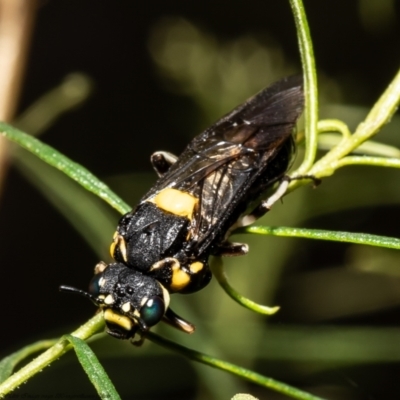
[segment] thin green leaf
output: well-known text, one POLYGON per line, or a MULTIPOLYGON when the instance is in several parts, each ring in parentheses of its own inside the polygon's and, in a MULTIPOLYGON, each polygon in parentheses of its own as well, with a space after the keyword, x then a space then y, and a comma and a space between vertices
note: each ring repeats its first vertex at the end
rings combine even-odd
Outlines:
POLYGON ((161 337, 149 331, 145 337, 157 344, 179 353, 190 359, 232 374, 259 385, 296 399, 305 400, 322 400, 321 398, 288 385, 257 373, 230 363, 185 347, 161 337))
MULTIPOLYGON (((62 339, 59 340, 51 347, 0 384, 0 398, 2 398, 42 370, 72 348, 71 344, 62 339)), ((71 334, 74 336, 84 340, 89 338, 104 329, 104 322, 103 313, 99 313, 71 334)))
POLYGON ((43 162, 33 155, 22 150, 15 153, 16 165, 21 172, 45 197, 70 223, 85 239, 95 253, 102 259, 107 259, 110 238, 115 229, 115 213, 99 198, 91 194, 67 176, 43 162))
POLYGON ((118 400, 120 397, 111 381, 96 356, 87 344, 82 340, 71 335, 64 335, 64 339, 68 340, 72 344, 77 355, 78 359, 89 378, 99 394, 100 398, 110 400, 118 400))
POLYGON ((16 352, 4 358, 0 362, 0 383, 4 382, 12 373, 18 363, 22 361, 26 358, 37 352, 45 350, 54 345, 58 341, 55 339, 51 340, 47 340, 39 341, 24 347, 16 352))
MULTIPOLYGON (((75 228, 89 244, 93 250, 102 260, 108 256, 107 248, 109 244, 110 236, 115 229, 115 216, 113 210, 98 197, 94 196, 67 176, 41 160, 34 155, 15 145, 12 154, 17 168, 42 194, 75 228)), ((81 73, 72 73, 65 77, 61 83, 41 96, 12 123, 15 127, 23 131, 29 131, 31 135, 36 137, 51 126, 62 115, 78 107, 86 100, 93 90, 93 83, 91 78, 81 73)))
POLYGON ((71 160, 50 146, 43 143, 37 139, 3 122, 0 122, 0 133, 8 139, 16 143, 27 150, 31 152, 50 165, 58 169, 74 180, 88 190, 101 198, 122 214, 127 213, 131 208, 121 199, 106 185, 85 168, 71 160))
POLYGON ((390 248, 393 249, 400 249, 400 239, 389 237, 362 233, 358 233, 338 231, 333 231, 301 228, 281 227, 255 226, 250 226, 245 228, 241 228, 235 231, 235 233, 253 233, 267 235, 287 237, 295 237, 321 240, 325 240, 359 244, 390 248))

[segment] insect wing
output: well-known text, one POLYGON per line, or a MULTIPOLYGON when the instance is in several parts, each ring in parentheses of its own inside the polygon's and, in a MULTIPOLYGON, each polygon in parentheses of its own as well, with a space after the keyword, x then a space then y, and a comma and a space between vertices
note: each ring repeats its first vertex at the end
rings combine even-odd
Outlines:
POLYGON ((290 153, 292 148, 292 134, 296 121, 303 109, 302 77, 294 76, 282 80, 262 91, 228 114, 193 140, 172 167, 156 184, 144 198, 146 200, 167 187, 191 193, 199 200, 191 230, 191 242, 189 246, 195 247, 200 251, 208 245, 215 235, 232 215, 239 204, 249 200, 248 196, 256 197, 285 173, 289 163, 290 154, 286 154, 288 159, 282 162, 280 168, 276 168, 258 189, 253 188, 254 184, 286 145, 287 149, 286 153, 290 153))

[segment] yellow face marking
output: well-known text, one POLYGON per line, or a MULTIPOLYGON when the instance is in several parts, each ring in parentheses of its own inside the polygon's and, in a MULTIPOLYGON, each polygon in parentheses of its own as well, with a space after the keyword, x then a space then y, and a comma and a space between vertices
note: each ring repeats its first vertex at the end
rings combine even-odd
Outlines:
POLYGON ((127 262, 127 258, 126 243, 123 237, 116 232, 115 232, 113 236, 113 241, 110 246, 110 251, 111 257, 114 257, 114 255, 116 247, 119 249, 124 261, 127 262))
POLYGON ((170 188, 166 188, 159 193, 153 198, 149 201, 154 203, 160 208, 175 215, 179 216, 186 217, 190 220, 192 219, 194 209, 198 203, 198 199, 190 194, 176 189, 170 188))
POLYGON ((121 307, 122 311, 126 312, 126 313, 130 311, 131 309, 131 304, 128 302, 124 303, 121 307))
POLYGON ((204 264, 198 261, 197 261, 193 263, 189 266, 190 271, 195 274, 196 273, 200 271, 204 268, 204 264))
POLYGON ((143 307, 146 303, 148 300, 148 298, 147 297, 143 297, 140 303, 140 307, 143 307))
POLYGON ((172 269, 172 273, 171 286, 170 285, 171 290, 175 291, 179 291, 185 287, 187 286, 190 281, 190 277, 188 273, 179 268, 179 263, 178 265, 174 265, 172 269))
POLYGON ((99 287, 103 287, 106 281, 104 277, 101 277, 98 282, 99 286, 99 287))
POLYGON ((114 299, 112 295, 110 293, 104 300, 104 304, 109 305, 113 304, 115 300, 114 299))
POLYGON ((104 313, 104 318, 106 321, 119 326, 127 331, 130 331, 133 327, 134 324, 132 320, 131 320, 127 317, 119 314, 110 309, 106 309, 104 313))

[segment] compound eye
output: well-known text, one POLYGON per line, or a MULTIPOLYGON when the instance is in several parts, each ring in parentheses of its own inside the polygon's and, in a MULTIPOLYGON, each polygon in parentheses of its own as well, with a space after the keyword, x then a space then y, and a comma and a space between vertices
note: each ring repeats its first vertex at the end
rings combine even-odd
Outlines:
POLYGON ((103 274, 96 274, 91 280, 89 286, 89 293, 93 294, 95 296, 99 295, 100 293, 101 284, 105 281, 104 280, 103 274))
POLYGON ((144 304, 140 311, 140 315, 143 320, 149 327, 154 325, 160 321, 163 316, 165 312, 165 305, 163 299, 157 296, 153 296, 144 304))

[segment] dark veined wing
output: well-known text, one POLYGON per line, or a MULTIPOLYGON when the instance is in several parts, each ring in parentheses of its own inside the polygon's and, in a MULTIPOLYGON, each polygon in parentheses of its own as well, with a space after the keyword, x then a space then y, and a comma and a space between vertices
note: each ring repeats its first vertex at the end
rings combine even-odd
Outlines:
MULTIPOLYGON (((301 77, 293 76, 282 80, 263 90, 225 116, 201 134, 193 139, 177 161, 146 195, 143 200, 151 197, 161 190, 168 187, 189 192, 200 200, 194 215, 191 234, 191 244, 200 248, 214 238, 216 230, 221 227, 239 203, 243 202, 255 182, 287 142, 292 140, 292 133, 297 119, 302 112, 304 103, 301 77)), ((280 178, 286 171, 287 164, 283 171, 278 171, 274 181, 280 178)))

